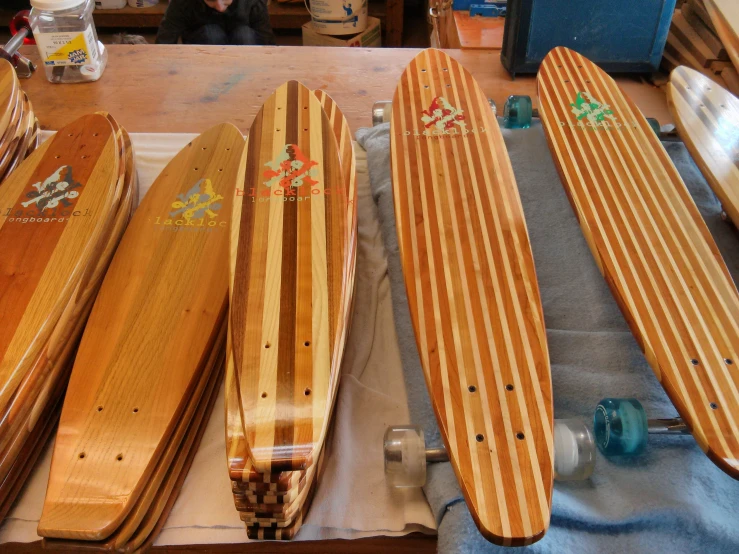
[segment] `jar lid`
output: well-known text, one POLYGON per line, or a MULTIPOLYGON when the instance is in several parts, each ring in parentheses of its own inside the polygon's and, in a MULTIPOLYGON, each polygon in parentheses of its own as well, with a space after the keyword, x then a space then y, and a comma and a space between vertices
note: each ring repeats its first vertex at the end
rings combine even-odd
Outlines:
POLYGON ((49 11, 59 11, 74 8, 80 6, 86 2, 86 0, 31 0, 31 6, 37 9, 49 11))

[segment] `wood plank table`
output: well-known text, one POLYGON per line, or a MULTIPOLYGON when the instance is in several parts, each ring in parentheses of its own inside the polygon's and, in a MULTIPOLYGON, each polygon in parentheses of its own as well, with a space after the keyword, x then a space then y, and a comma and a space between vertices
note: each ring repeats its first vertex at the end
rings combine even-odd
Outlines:
MULTIPOLYGON (((363 126, 371 126, 371 108, 374 101, 391 99, 398 80, 407 63, 418 53, 418 49, 375 49, 308 47, 260 47, 173 45, 110 45, 108 65, 102 79, 95 83, 76 85, 49 84, 41 70, 21 83, 33 104, 43 129, 57 129, 80 116, 98 110, 107 110, 130 132, 202 132, 211 126, 229 120, 246 133, 263 102, 284 81, 297 78, 312 89, 323 88, 333 97, 344 112, 353 132, 363 126)), ((535 76, 520 76, 513 80, 500 63, 499 52, 483 50, 450 50, 450 55, 460 61, 476 78, 485 93, 501 108, 510 94, 528 94, 537 106, 535 76)), ((647 116, 655 117, 663 124, 672 122, 663 91, 637 78, 624 77, 617 80, 647 116)), ((23 47, 23 53, 39 64, 36 47, 23 47)))
MULTIPOLYGON (((201 132, 219 122, 230 121, 246 132, 264 100, 285 80, 298 79, 311 88, 322 88, 329 92, 344 112, 352 130, 371 125, 371 108, 375 100, 391 99, 402 70, 420 50, 295 47, 143 46, 109 45, 109 62, 102 79, 95 83, 79 85, 55 85, 48 83, 42 70, 20 84, 31 100, 43 128, 54 130, 84 114, 99 110, 109 111, 130 132, 201 132)), ((392 550, 398 554, 436 551, 436 538, 415 533, 405 537, 287 543, 254 543, 247 545, 211 545, 161 548, 171 552, 343 552, 365 553, 392 550)), ((509 94, 529 94, 537 105, 535 77, 525 76, 512 80, 500 63, 498 52, 479 50, 449 50, 449 54, 461 62, 476 78, 486 94, 501 107, 509 94)), ((672 122, 663 93, 657 88, 638 79, 620 78, 619 81, 646 115, 657 117, 662 124, 672 122)), ((29 545, 2 545, 2 551, 10 553, 40 551, 40 542, 29 545)), ((39 63, 36 47, 23 47, 23 53, 39 63)))

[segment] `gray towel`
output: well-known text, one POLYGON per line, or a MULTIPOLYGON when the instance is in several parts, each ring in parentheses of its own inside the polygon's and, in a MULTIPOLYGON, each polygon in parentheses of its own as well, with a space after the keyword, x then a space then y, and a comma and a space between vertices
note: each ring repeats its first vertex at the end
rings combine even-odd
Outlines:
MULTIPOLYGON (((651 417, 675 417, 675 410, 646 362, 593 259, 554 167, 541 126, 537 122, 528 130, 503 130, 525 211, 542 298, 552 367, 555 418, 579 418, 591 426, 594 407, 602 397, 639 397, 651 417)), ((526 549, 535 552, 739 552, 739 485, 711 463, 691 437, 651 437, 644 456, 627 460, 609 460, 598 454, 595 474, 586 482, 555 482, 551 526, 545 538, 526 549)), ((396 325, 408 393, 412 422, 423 426, 430 445, 440 444, 440 435, 425 385, 410 318, 398 252, 389 165, 389 124, 358 130, 357 139, 367 151, 373 195, 378 207, 386 246, 396 325)), ((439 552, 489 552, 499 548, 484 540, 476 529, 449 463, 431 465, 425 492, 439 523, 439 552)), ((664 144, 701 211, 736 281, 739 271, 739 233, 720 217, 720 205, 681 143, 664 144)))

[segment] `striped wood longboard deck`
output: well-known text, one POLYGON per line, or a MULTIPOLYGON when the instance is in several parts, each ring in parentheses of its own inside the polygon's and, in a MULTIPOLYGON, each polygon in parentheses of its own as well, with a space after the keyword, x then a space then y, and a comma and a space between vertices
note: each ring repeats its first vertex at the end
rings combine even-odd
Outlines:
POLYGON ((226 313, 228 297, 228 238, 232 199, 237 185, 243 182, 244 160, 244 138, 232 124, 214 126, 187 145, 163 170, 136 211, 111 264, 86 327, 69 384, 53 455, 49 483, 38 532, 43 537, 102 541, 113 533, 135 505, 185 408, 226 313))
POLYGON ((689 193, 661 143, 635 105, 604 72, 586 58, 567 48, 554 48, 543 61, 538 77, 540 112, 546 135, 563 183, 592 252, 643 352, 676 408, 700 446, 718 466, 734 478, 739 477, 739 307, 739 295, 718 250, 689 193))
MULTIPOLYGON (((0 188, 0 248, 4 254, 0 260, 0 312, 3 316, 0 325, 0 414, 6 413, 23 378, 38 358, 69 302, 72 295, 102 243, 100 237, 114 217, 118 193, 116 176, 122 166, 113 129, 105 117, 93 114, 81 118, 63 128, 26 160, 0 188)), ((7 436, 0 437, 4 446, 7 436)), ((2 428, 8 423, 3 419, 2 428)))
POLYGON ((549 526, 553 476, 552 397, 550 369, 540 297, 523 211, 510 162, 497 124, 485 96, 473 77, 454 60, 441 51, 428 49, 415 56, 402 75, 393 100, 391 127, 391 164, 399 246, 410 310, 427 385, 452 464, 475 522, 486 539, 502 545, 527 545, 541 538, 549 526))
POLYGON ((724 210, 734 225, 739 227, 739 99, 697 71, 681 65, 672 71, 667 88, 668 103, 680 135, 709 184, 721 202, 724 210))
POLYGON ((10 124, 11 117, 18 103, 20 87, 14 68, 7 60, 0 58, 0 138, 4 135, 10 124))
POLYGON ((337 143, 327 117, 314 93, 296 81, 283 84, 265 103, 252 124, 249 135, 244 193, 240 201, 240 214, 234 216, 234 224, 239 224, 231 308, 232 342, 244 431, 251 460, 259 473, 301 470, 313 462, 323 436, 331 403, 330 386, 340 362, 342 303, 348 259, 347 242, 347 200, 337 143))

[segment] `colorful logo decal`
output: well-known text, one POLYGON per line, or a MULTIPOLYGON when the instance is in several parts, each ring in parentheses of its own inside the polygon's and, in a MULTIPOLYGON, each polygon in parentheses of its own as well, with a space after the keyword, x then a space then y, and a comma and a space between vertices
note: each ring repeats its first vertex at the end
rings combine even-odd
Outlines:
POLYGON ((176 232, 211 232, 216 228, 224 228, 228 225, 228 221, 216 221, 218 213, 222 206, 221 201, 224 197, 216 192, 210 178, 201 178, 186 193, 177 195, 176 199, 170 206, 175 210, 168 213, 168 217, 162 219, 159 215, 155 218, 154 225, 164 226, 165 230, 176 232))
POLYGON ((45 180, 31 185, 35 190, 30 191, 25 196, 30 199, 20 204, 26 208, 35 204, 39 211, 42 212, 47 209, 53 209, 60 205, 66 208, 70 208, 73 204, 72 200, 79 196, 82 184, 75 181, 72 175, 72 167, 67 165, 61 167, 45 180))
POLYGON ((318 171, 317 162, 310 160, 305 156, 297 145, 291 144, 285 146, 283 151, 278 155, 276 159, 264 165, 270 169, 263 172, 263 178, 269 179, 263 183, 268 187, 272 187, 277 184, 284 189, 292 187, 298 188, 304 185, 312 186, 319 183, 313 178, 318 176, 318 171))
POLYGON ((194 219, 200 219, 207 215, 211 219, 217 218, 217 211, 223 206, 218 202, 224 198, 215 192, 210 179, 201 179, 185 194, 179 194, 176 201, 171 204, 175 211, 169 213, 170 217, 176 217, 180 215, 188 222, 194 219))
POLYGON ((578 121, 585 119, 593 126, 599 125, 603 125, 607 119, 614 123, 617 120, 608 104, 603 104, 594 99, 588 92, 578 92, 575 102, 570 104, 571 108, 571 112, 575 115, 578 121))
POLYGON ((444 97, 438 96, 433 99, 428 109, 423 111, 422 121, 427 129, 433 126, 439 131, 447 131, 453 128, 455 124, 460 127, 463 132, 466 127, 464 112, 450 104, 444 97))

